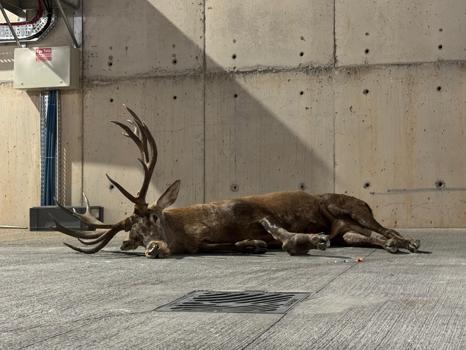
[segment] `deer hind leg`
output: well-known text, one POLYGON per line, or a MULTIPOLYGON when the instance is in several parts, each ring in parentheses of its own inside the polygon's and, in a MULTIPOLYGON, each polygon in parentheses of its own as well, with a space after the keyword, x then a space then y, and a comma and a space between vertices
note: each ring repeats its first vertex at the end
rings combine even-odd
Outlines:
MULTIPOLYGON (((374 246, 381 247, 388 250, 386 245, 387 239, 379 234, 374 233, 369 237, 354 231, 349 231, 344 233, 342 237, 344 241, 347 245, 354 246, 374 246)), ((393 253, 397 251, 397 247, 393 247, 393 249, 388 251, 393 253)))
POLYGON ((350 210, 340 208, 332 204, 328 206, 328 210, 335 215, 342 215, 350 216, 352 220, 361 227, 365 229, 379 233, 387 239, 387 244, 390 246, 396 246, 399 248, 407 249, 412 252, 416 252, 420 246, 420 241, 406 238, 396 231, 392 229, 389 229, 384 227, 376 221, 369 206, 365 204, 358 205, 350 210))
POLYGON ((345 243, 352 246, 378 246, 383 248, 391 253, 396 253, 400 247, 398 240, 392 238, 388 239, 382 235, 359 225, 349 220, 336 220, 332 224, 329 236, 331 240, 341 236, 345 243))
POLYGON ((328 236, 321 234, 292 233, 274 224, 267 218, 262 218, 260 222, 264 229, 273 236, 275 240, 282 242, 282 249, 286 251, 291 255, 304 255, 311 249, 318 249, 325 250, 329 244, 328 236))

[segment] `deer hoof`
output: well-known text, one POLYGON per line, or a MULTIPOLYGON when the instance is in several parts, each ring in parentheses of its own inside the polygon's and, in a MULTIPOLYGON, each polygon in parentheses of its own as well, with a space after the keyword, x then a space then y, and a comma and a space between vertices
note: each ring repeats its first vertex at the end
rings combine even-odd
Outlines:
POLYGON ((325 243, 319 243, 317 247, 319 250, 326 250, 327 246, 327 244, 325 243))
MULTIPOLYGON (((293 237, 298 239, 301 237, 304 239, 308 240, 308 244, 303 245, 309 250, 310 249, 314 249, 325 250, 330 246, 330 242, 327 235, 323 234, 297 234, 293 237)), ((299 245, 298 241, 296 244, 299 245)))
POLYGON ((147 245, 145 252, 145 256, 152 259, 160 257, 159 256, 159 247, 157 243, 153 241, 147 245))
POLYGON ((408 245, 408 250, 413 253, 416 253, 418 250, 420 246, 420 240, 411 240, 408 245))
POLYGON ((326 235, 321 234, 319 237, 319 241, 317 245, 317 248, 320 250, 325 250, 330 247, 330 241, 326 235))
POLYGON ((397 242, 393 239, 388 239, 384 245, 384 249, 393 254, 398 252, 398 247, 397 242))

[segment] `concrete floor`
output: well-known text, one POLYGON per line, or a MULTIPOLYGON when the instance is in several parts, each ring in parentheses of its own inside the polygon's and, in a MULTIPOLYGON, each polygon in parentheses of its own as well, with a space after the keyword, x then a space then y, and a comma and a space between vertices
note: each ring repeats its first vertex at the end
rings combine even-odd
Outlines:
POLYGON ((178 257, 162 260, 150 260, 141 256, 142 252, 131 254, 118 253, 116 244, 93 256, 76 253, 61 245, 62 238, 56 234, 0 230, 0 349, 114 349, 118 348, 183 349, 466 349, 466 230, 433 230, 411 231, 410 235, 421 239, 423 253, 392 255, 382 250, 367 248, 331 248, 325 252, 312 250, 312 256, 292 257, 283 252, 271 252, 264 255, 211 255, 178 257), (310 292, 311 296, 284 315, 189 313, 162 313, 153 310, 191 291, 202 290, 253 290, 310 292), (356 257, 365 257, 363 262, 355 262, 356 257))

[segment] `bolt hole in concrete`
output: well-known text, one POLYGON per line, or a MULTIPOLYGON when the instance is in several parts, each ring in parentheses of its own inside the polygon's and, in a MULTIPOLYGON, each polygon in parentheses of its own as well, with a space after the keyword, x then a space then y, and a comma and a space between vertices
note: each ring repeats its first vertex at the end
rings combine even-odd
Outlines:
POLYGON ((172 62, 173 65, 176 65, 177 63, 177 59, 173 59, 172 62))
POLYGON ((446 183, 442 180, 437 180, 435 183, 435 187, 438 189, 444 189, 446 187, 446 183))
POLYGON ((441 86, 437 86, 437 91, 441 91, 442 89, 442 87, 441 86))
POLYGON ((173 100, 176 100, 177 98, 176 94, 174 97, 173 95, 173 100))
POLYGON ((306 188, 306 187, 305 183, 300 183, 299 186, 300 190, 305 190, 306 188))
POLYGON ((441 45, 438 45, 438 49, 441 50, 442 50, 443 46, 444 45, 439 44, 441 45))
POLYGON ((304 91, 300 91, 299 95, 300 93, 300 95, 304 95, 304 91))
POLYGON ((369 32, 365 32, 365 36, 369 36, 371 34, 369 32))
POLYGON ((364 95, 366 95, 370 92, 369 91, 368 89, 364 89, 363 92, 364 95))
POLYGON ((443 28, 439 28, 439 32, 443 32, 443 28))
POLYGON ((238 98, 238 94, 235 93, 234 96, 234 98, 238 98))
POLYGON ((367 54, 371 51, 369 49, 365 49, 364 53, 365 51, 365 54, 367 54))
POLYGON ((237 55, 235 54, 234 55, 233 53, 232 58, 234 61, 237 57, 237 55))
POLYGON ((304 56, 304 52, 300 52, 299 55, 299 56, 303 57, 301 56, 304 56))
POLYGON ((236 184, 232 184, 230 188, 232 192, 238 192, 239 188, 240 187, 236 184))
POLYGON ((366 189, 370 187, 371 186, 370 182, 366 182, 363 184, 363 188, 366 189))
POLYGON ((114 101, 114 99, 112 98, 110 98, 110 103, 113 103, 114 101))
POLYGON ((109 190, 113 190, 115 186, 112 184, 109 185, 109 190))
POLYGON ((108 66, 110 67, 114 64, 112 62, 108 62, 108 66))

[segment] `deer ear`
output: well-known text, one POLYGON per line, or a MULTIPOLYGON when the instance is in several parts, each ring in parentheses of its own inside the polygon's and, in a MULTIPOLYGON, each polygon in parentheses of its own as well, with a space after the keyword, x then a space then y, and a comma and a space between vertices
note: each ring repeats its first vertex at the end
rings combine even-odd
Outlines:
POLYGON ((180 186, 180 180, 176 180, 161 196, 158 200, 156 204, 157 207, 161 210, 162 210, 168 207, 173 204, 176 200, 179 192, 180 186))

